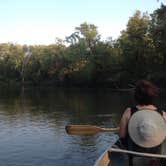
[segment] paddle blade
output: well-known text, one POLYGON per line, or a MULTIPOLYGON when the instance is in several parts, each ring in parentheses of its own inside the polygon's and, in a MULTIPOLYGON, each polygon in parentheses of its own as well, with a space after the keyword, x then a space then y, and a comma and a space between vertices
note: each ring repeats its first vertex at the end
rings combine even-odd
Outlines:
POLYGON ((67 125, 66 128, 65 127, 67 133, 70 134, 95 134, 100 131, 100 129, 94 126, 88 125, 67 125))
POLYGON ((95 134, 99 132, 104 132, 113 131, 115 132, 119 129, 117 128, 103 128, 91 125, 67 125, 66 128, 65 127, 67 133, 70 134, 95 134))

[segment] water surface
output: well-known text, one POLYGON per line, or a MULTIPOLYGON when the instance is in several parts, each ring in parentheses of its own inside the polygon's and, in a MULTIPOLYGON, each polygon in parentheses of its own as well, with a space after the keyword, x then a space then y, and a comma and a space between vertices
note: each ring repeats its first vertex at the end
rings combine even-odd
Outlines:
MULTIPOLYGON (((93 165, 95 160, 113 143, 116 137, 114 133, 99 133, 95 135, 68 135, 65 131, 65 126, 68 124, 90 124, 108 127, 117 127, 119 123, 121 115, 125 107, 134 104, 130 92, 113 92, 107 89, 84 89, 40 88, 16 89, 0 88, 0 127, 1 125, 0 134, 0 165, 5 166, 79 166, 89 166, 93 165)), ((158 100, 159 105, 165 106, 166 100, 164 95, 158 100)))

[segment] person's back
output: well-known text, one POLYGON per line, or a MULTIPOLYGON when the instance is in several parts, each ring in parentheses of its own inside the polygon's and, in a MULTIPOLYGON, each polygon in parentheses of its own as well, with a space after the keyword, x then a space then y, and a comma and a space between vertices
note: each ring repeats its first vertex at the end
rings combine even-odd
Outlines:
MULTIPOLYGON (((133 107, 133 106, 126 109, 121 119, 120 126, 119 135, 123 143, 127 149, 137 151, 152 153, 160 153, 161 143, 160 141, 156 146, 152 145, 149 145, 149 147, 145 147, 145 145, 140 146, 140 144, 134 140, 133 139, 131 136, 131 134, 128 130, 128 126, 133 116, 134 115, 138 112, 141 112, 141 110, 147 110, 150 116, 152 114, 157 113, 157 115, 161 116, 161 121, 163 120, 164 122, 163 117, 166 121, 166 118, 165 113, 158 109, 157 108, 155 105, 155 98, 157 97, 158 93, 158 88, 148 81, 142 80, 137 82, 135 90, 135 99, 137 103, 136 106, 133 107)), ((144 117, 145 121, 146 122, 150 117, 146 116, 144 117)), ((160 135, 159 130, 157 134, 158 135, 160 135)), ((166 131, 162 131, 162 133, 165 133, 166 131)), ((148 134, 150 134, 150 131, 148 131, 148 134)), ((146 138, 146 133, 144 133, 144 134, 146 138)), ((164 123, 164 128, 165 126, 165 121, 164 123)), ((139 132, 143 130, 142 128, 139 132)), ((138 126, 137 127, 135 130, 137 130, 138 126)))

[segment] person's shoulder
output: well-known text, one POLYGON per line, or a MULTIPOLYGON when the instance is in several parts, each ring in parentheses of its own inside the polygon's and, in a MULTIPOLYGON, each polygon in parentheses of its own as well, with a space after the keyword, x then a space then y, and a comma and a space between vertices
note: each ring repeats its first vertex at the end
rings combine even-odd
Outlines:
POLYGON ((165 113, 166 113, 166 110, 162 108, 159 108, 157 107, 156 111, 162 115, 165 113))
POLYGON ((164 110, 163 112, 163 117, 166 122, 166 112, 164 110))
POLYGON ((163 117, 166 122, 166 110, 162 108, 157 108, 157 112, 161 114, 163 117))
POLYGON ((127 107, 124 112, 124 116, 128 119, 130 118, 131 112, 131 107, 127 107))
POLYGON ((131 107, 127 107, 125 110, 126 113, 129 113, 131 111, 131 107))
POLYGON ((161 111, 163 112, 161 113, 166 114, 166 111, 164 110, 161 111))

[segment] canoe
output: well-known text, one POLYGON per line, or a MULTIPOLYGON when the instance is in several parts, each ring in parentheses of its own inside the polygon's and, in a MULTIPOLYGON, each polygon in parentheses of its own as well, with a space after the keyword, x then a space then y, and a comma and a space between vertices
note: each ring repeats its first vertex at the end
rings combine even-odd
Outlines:
POLYGON ((132 166, 130 165, 129 164, 129 156, 132 156, 133 160, 132 159, 133 165, 134 166, 151 166, 155 165, 156 166, 155 164, 159 164, 159 166, 166 166, 166 155, 156 154, 147 153, 143 153, 131 151, 121 149, 117 147, 115 147, 107 150, 101 155, 97 161, 96 161, 94 166, 132 166))

